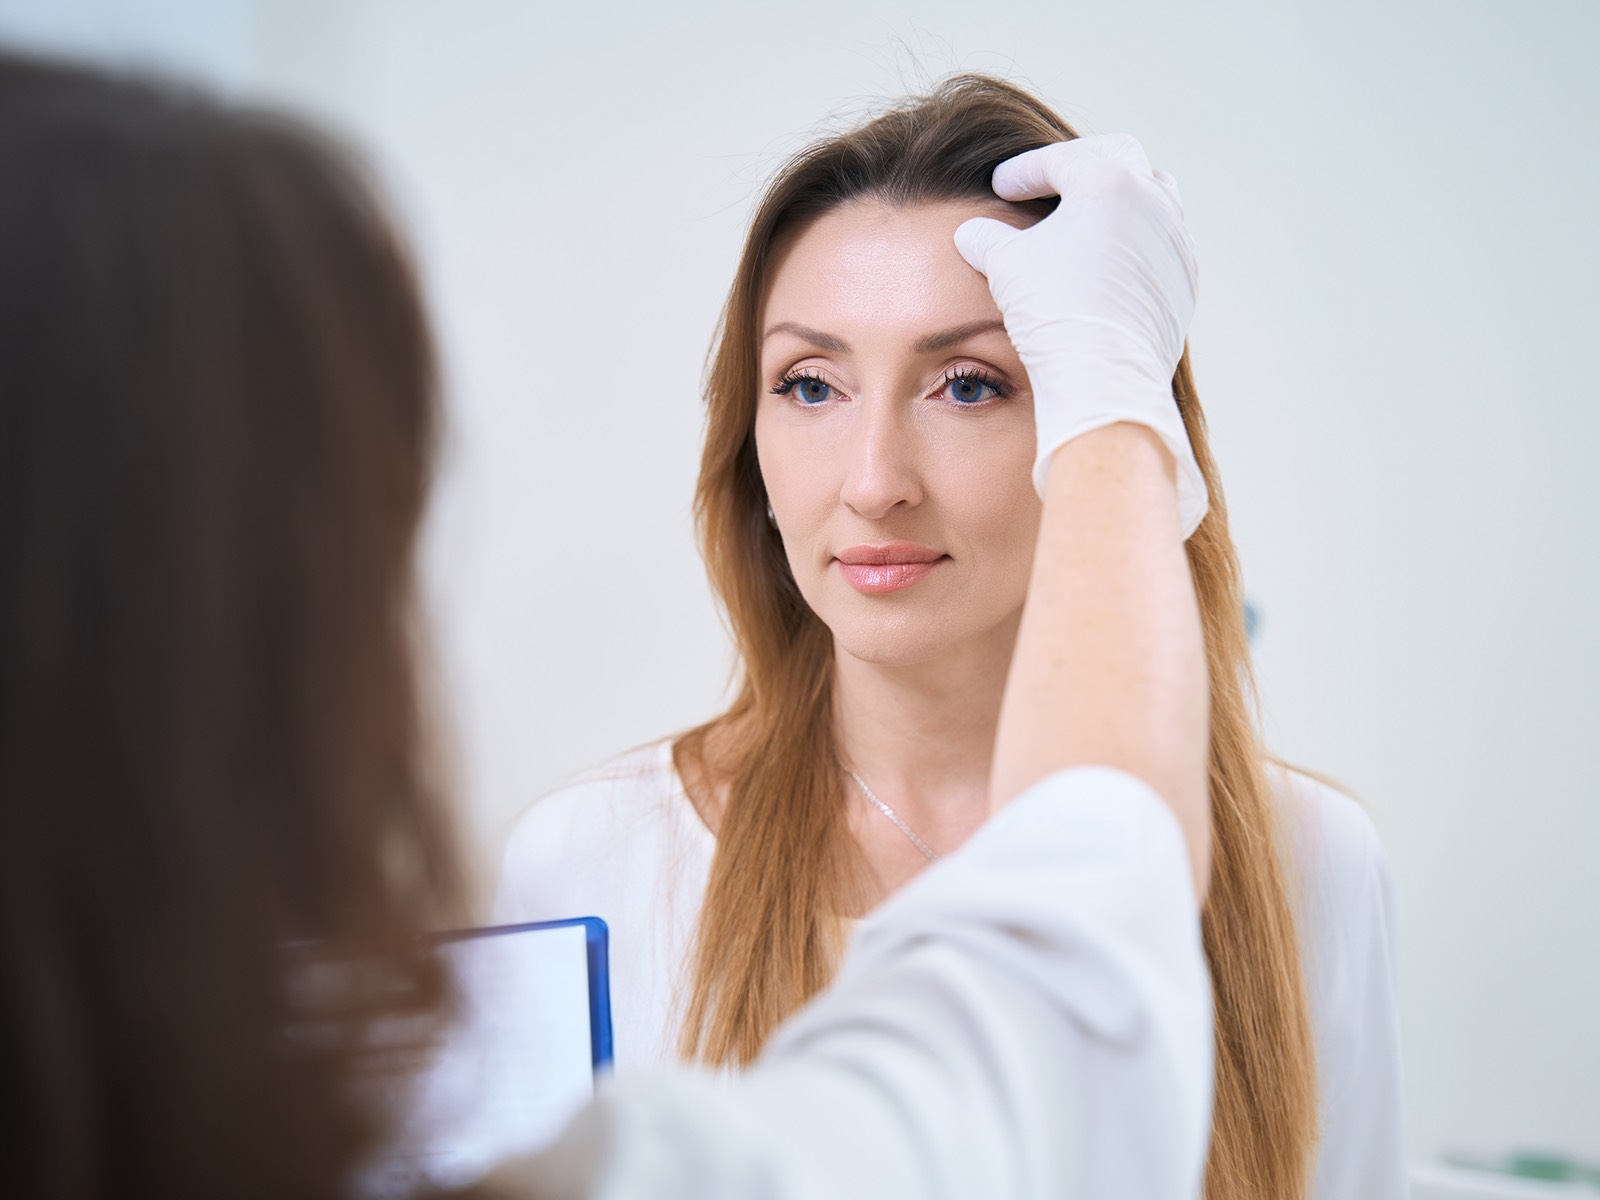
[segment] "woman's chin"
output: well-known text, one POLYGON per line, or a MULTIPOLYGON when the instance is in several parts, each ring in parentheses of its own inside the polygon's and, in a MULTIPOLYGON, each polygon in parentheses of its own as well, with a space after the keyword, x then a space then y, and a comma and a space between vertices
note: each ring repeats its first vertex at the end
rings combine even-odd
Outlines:
POLYGON ((947 623, 929 620, 925 615, 908 614, 902 617, 869 622, 854 621, 831 626, 837 652, 864 663, 890 668, 911 668, 952 661, 961 647, 973 641, 976 631, 952 629, 947 623))

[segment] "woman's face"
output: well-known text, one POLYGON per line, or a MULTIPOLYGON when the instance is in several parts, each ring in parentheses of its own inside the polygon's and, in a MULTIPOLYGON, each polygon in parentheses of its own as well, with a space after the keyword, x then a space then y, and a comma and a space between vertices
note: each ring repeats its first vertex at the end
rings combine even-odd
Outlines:
POLYGON ((1029 223, 1002 202, 965 201, 904 207, 859 200, 834 209, 779 244, 759 329, 761 382, 755 425, 760 466, 791 569, 806 602, 832 630, 839 650, 869 661, 912 665, 967 647, 1009 653, 1028 580, 1041 509, 1030 479, 1035 442, 1031 391, 984 278, 963 261, 952 241, 957 225, 979 214, 1029 223))

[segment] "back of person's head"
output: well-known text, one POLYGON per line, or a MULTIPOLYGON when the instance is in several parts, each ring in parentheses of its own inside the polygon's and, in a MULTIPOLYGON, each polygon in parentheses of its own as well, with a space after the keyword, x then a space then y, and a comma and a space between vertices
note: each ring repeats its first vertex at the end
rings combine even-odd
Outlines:
MULTIPOLYGON (((860 854, 848 830, 832 711, 832 634, 801 596, 768 505, 754 434, 756 406, 765 389, 759 375, 760 315, 773 269, 786 243, 828 212, 864 200, 900 207, 956 201, 991 204, 994 167, 1020 153, 1077 136, 1067 122, 1027 90, 995 77, 961 74, 897 102, 875 117, 815 142, 780 166, 755 209, 718 332, 707 381, 707 429, 695 504, 703 553, 740 651, 742 688, 728 714, 680 740, 676 753, 685 778, 715 779, 728 795, 698 934, 681 1047, 685 1056, 715 1063, 749 1063, 780 1021, 830 980, 841 941, 837 918, 855 904, 860 854)), ((1211 773, 1216 855, 1205 921, 1205 942, 1216 987, 1218 1027, 1217 1101, 1206 1194, 1213 1200, 1260 1200, 1302 1194, 1316 1143, 1316 1092, 1308 1004, 1251 699, 1251 672, 1238 561, 1187 353, 1172 386, 1211 497, 1209 513, 1187 545, 1204 620, 1211 688, 1211 773)), ((1037 218, 1054 209, 1055 200, 1019 206, 1037 218)))
POLYGON ((428 1017, 440 1005, 441 981, 412 936, 451 906, 458 885, 452 841, 427 756, 412 649, 412 548, 428 489, 437 421, 433 352, 412 272, 390 227, 343 156, 305 128, 161 84, 0 53, 0 889, 0 1055, 7 1194, 37 1198, 335 1196, 380 1130, 351 1083, 351 1068, 380 1016, 428 1017), (363 969, 316 970, 320 947, 360 948, 363 969))

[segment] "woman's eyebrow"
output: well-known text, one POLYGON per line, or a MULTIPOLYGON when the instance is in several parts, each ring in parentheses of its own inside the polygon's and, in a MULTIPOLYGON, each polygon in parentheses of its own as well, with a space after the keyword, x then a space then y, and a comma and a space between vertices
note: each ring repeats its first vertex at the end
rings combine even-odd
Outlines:
POLYGON ((915 342, 912 348, 914 353, 925 354, 944 350, 980 334, 1004 330, 1004 323, 997 319, 987 319, 952 327, 938 333, 928 335, 915 342))
MULTIPOLYGON (((985 319, 952 327, 920 338, 911 347, 913 353, 924 354, 942 351, 981 334, 1004 330, 1003 322, 997 319, 985 319)), ((763 341, 779 333, 791 334, 820 349, 835 353, 848 354, 851 347, 837 336, 791 322, 785 321, 773 325, 764 332, 763 341)))
POLYGON ((775 324, 766 330, 763 336, 763 341, 779 333, 790 333, 819 348, 835 353, 849 354, 850 350, 848 345, 836 336, 803 326, 793 322, 786 321, 775 324))

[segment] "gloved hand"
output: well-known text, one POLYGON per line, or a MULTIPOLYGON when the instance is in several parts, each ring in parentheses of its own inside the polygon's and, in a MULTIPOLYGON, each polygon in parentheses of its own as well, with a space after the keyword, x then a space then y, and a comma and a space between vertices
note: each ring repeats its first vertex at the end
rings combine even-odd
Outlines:
POLYGON ((1177 186, 1169 175, 1152 169, 1139 143, 1125 134, 1082 137, 1024 153, 1002 163, 994 172, 993 188, 1000 197, 1013 201, 1060 195, 1060 207, 1033 227, 1021 230, 996 219, 974 217, 955 231, 956 247, 974 268, 986 275, 1010 337, 1028 373, 1033 390, 1038 438, 1033 482, 1043 497, 1050 456, 1069 439, 1112 423, 1130 420, 1156 431, 1176 460, 1181 532, 1186 540, 1207 510, 1207 492, 1172 393, 1172 381, 1195 305, 1197 274, 1192 242, 1183 221, 1177 186))

